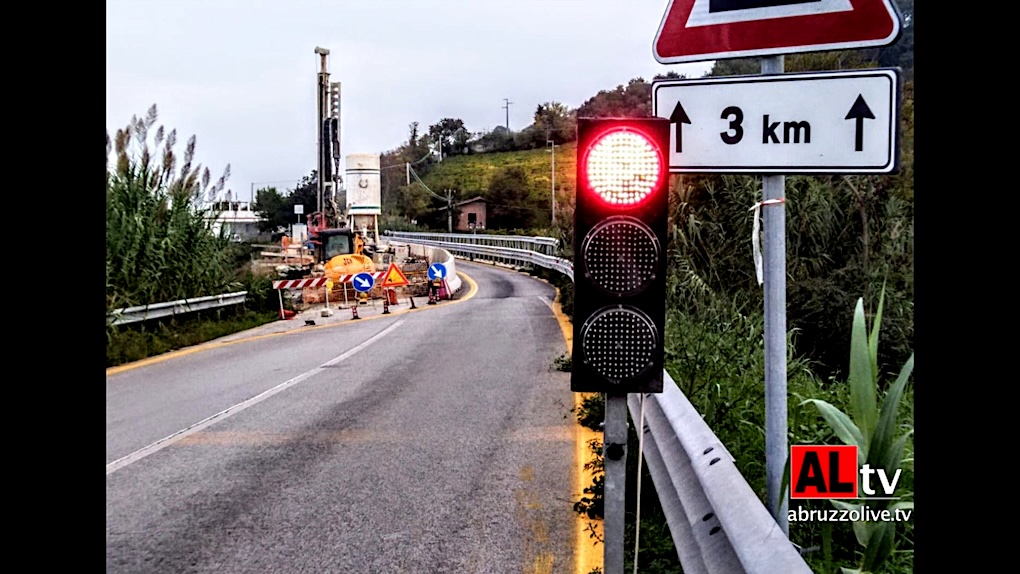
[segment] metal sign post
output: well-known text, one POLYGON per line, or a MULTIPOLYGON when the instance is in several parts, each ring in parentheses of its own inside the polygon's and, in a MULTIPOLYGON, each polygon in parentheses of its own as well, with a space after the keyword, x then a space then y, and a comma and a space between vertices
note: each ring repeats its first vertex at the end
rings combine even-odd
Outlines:
MULTIPOLYGON (((783 471, 789 450, 787 446, 788 415, 787 410, 786 283, 785 213, 785 175, 763 175, 763 201, 778 200, 764 206, 762 217, 764 229, 764 293, 765 413, 766 439, 766 496, 769 508, 785 535, 789 535, 788 518, 788 500, 782 496, 781 485, 783 471)), ((763 74, 782 74, 784 70, 784 56, 762 58, 761 69, 763 74)))

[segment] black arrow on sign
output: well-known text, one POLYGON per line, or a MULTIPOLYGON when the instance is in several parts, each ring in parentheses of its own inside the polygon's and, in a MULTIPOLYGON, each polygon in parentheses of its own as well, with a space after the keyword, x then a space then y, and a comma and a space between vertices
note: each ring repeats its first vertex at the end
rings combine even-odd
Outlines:
POLYGON ((860 93, 844 119, 856 119, 855 147, 855 151, 863 151, 863 123, 865 118, 875 119, 875 117, 863 98, 860 93))
POLYGON ((682 152, 682 133, 680 124, 682 123, 691 124, 691 121, 679 101, 678 100, 670 117, 670 122, 676 126, 676 152, 678 153, 682 152))

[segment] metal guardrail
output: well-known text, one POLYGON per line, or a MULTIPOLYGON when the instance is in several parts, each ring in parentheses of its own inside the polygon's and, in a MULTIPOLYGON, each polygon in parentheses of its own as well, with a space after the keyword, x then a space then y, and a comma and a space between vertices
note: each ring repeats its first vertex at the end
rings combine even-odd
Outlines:
POLYGON ((248 291, 237 292, 147 305, 130 307, 112 310, 108 315, 109 322, 114 325, 130 323, 146 320, 214 308, 235 305, 245 303, 248 291))
MULTIPOLYGON (((811 570, 775 520, 735 466, 733 458, 669 375, 664 371, 663 393, 644 394, 645 433, 643 451, 681 563, 686 574, 810 574, 811 570)), ((533 264, 559 271, 573 279, 573 265, 570 261, 527 249, 524 245, 556 245, 556 240, 549 238, 517 238, 519 245, 503 245, 491 238, 506 239, 500 236, 488 236, 392 232, 385 234, 404 242, 442 247, 452 253, 473 255, 479 259, 520 265, 533 264)), ((641 394, 628 394, 628 405, 633 421, 640 418, 641 394)))
MULTIPOLYGON (((800 554, 737 469, 733 458, 669 375, 664 372, 663 393, 644 394, 644 421, 648 431, 644 437, 643 452, 685 574, 773 573, 791 574, 812 573, 800 554)), ((639 421, 640 394, 628 394, 628 405, 632 418, 639 421)))
POLYGON ((504 264, 521 266, 536 265, 558 271, 573 279, 573 265, 571 261, 553 256, 560 241, 554 238, 538 237, 465 234, 450 234, 386 231, 385 235, 399 241, 443 248, 454 254, 504 264), (538 247, 537 251, 529 247, 538 247))
POLYGON ((461 234, 385 231, 385 235, 399 239, 420 239, 434 241, 441 241, 454 244, 467 244, 486 245, 495 247, 532 250, 547 255, 554 255, 559 243, 558 239, 539 236, 498 235, 480 234, 461 234))

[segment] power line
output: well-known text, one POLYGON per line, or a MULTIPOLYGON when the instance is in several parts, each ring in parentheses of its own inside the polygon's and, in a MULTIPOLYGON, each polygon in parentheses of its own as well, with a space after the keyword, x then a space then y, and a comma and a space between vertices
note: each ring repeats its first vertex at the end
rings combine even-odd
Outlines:
MULTIPOLYGON (((418 160, 414 162, 410 162, 410 165, 416 165, 421 163, 434 154, 429 150, 423 157, 418 160)), ((393 164, 394 165, 384 166, 379 169, 389 169, 403 166, 407 165, 406 161, 405 163, 393 164)))
POLYGON ((409 171, 416 181, 430 194, 434 197, 443 201, 447 201, 448 198, 440 196, 434 192, 426 185, 424 183, 413 168, 410 168, 409 171))

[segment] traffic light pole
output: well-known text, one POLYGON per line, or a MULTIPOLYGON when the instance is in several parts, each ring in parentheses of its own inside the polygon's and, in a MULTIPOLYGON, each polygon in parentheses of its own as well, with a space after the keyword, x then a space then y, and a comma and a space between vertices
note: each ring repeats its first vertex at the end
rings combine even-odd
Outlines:
MULTIPOLYGON (((789 498, 783 496, 782 479, 789 452, 787 437, 788 415, 787 406, 786 275, 785 208, 785 175, 764 175, 763 180, 763 201, 775 200, 762 206, 762 216, 764 232, 763 244, 764 321, 766 461, 766 494, 769 510, 784 533, 789 536, 788 513, 789 498)), ((784 72, 784 56, 762 57, 761 74, 780 74, 784 72)))
POLYGON ((607 394, 606 398, 603 446, 604 476, 604 527, 603 536, 604 556, 603 573, 608 574, 622 574, 624 570, 624 540, 625 516, 626 456, 628 439, 627 410, 627 394, 607 394))
POLYGON ((666 246, 668 242, 668 152, 670 144, 670 121, 664 118, 579 118, 577 122, 577 188, 574 212, 574 334, 572 346, 571 390, 575 392, 599 392, 606 397, 603 436, 603 545, 605 574, 624 574, 624 546, 628 426, 627 394, 663 392, 664 341, 666 306, 666 246))

